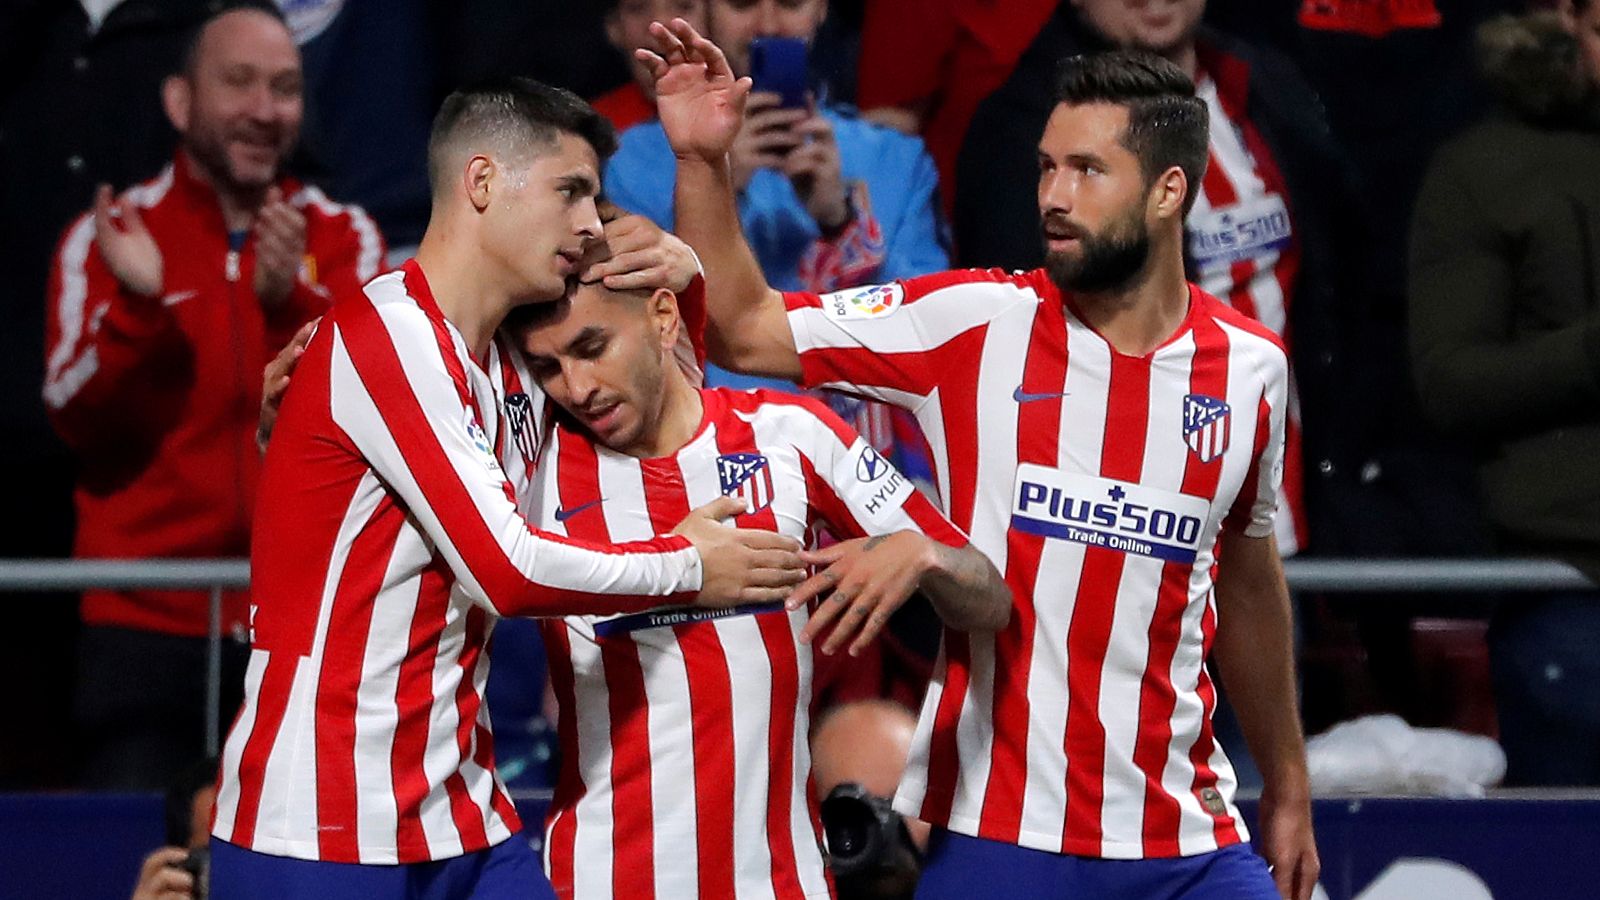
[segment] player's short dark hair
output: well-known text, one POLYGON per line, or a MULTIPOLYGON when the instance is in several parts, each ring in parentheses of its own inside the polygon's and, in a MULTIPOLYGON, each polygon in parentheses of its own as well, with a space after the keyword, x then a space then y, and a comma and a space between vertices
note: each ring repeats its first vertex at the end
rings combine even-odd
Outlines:
POLYGON ((436 190, 443 181, 442 167, 449 143, 463 137, 482 138, 504 137, 536 149, 552 147, 563 132, 586 140, 602 163, 616 150, 616 134, 610 122, 574 93, 530 79, 518 77, 491 82, 453 92, 444 101, 434 120, 428 148, 429 177, 436 190))
POLYGON ((203 18, 198 19, 185 34, 182 52, 179 59, 178 74, 190 79, 194 76, 198 62, 201 40, 207 28, 220 17, 233 13, 246 10, 261 13, 275 20, 288 29, 288 23, 281 9, 270 0, 215 0, 204 8, 203 18))
POLYGON ((1197 198, 1209 157, 1209 118, 1206 104, 1196 96, 1194 81, 1173 63, 1148 52, 1122 50, 1068 57, 1058 65, 1055 103, 1073 105, 1107 103, 1126 107, 1129 118, 1121 143, 1137 157, 1148 183, 1171 167, 1181 168, 1189 184, 1184 209, 1186 215, 1197 198))

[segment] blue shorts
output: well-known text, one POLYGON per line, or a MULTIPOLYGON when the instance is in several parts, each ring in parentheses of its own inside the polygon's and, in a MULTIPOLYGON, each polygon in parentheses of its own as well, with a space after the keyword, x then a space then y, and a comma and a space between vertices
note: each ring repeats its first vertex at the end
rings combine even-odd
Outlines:
POLYGON ((1108 860, 1052 853, 935 829, 916 894, 917 900, 968 900, 979 897, 1127 900, 1281 900, 1265 862, 1246 844, 1235 844, 1217 851, 1194 856, 1139 860, 1108 860))
POLYGON ((542 869, 541 862, 522 835, 517 834, 494 847, 446 860, 402 865, 369 865, 305 860, 262 854, 213 838, 210 843, 210 896, 232 900, 275 900, 279 898, 315 898, 319 900, 425 900, 554 900, 555 895, 542 869))

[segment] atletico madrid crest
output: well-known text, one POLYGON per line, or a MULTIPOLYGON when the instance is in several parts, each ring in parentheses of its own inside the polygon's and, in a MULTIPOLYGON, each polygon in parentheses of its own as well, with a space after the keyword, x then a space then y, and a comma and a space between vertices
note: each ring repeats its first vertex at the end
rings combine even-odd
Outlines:
POLYGON ((755 513, 769 506, 773 497, 773 486, 769 464, 766 456, 750 453, 721 454, 716 460, 721 494, 735 497, 745 502, 745 514, 755 513))
POLYGON ((1229 405, 1221 399, 1199 394, 1187 394, 1183 400, 1183 430, 1186 444, 1202 463, 1208 463, 1222 455, 1228 448, 1231 416, 1229 405))

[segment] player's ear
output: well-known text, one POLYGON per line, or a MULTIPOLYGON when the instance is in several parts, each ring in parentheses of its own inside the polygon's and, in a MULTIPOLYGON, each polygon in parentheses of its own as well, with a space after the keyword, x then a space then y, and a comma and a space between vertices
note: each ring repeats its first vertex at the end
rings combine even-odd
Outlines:
POLYGON ((476 154, 468 159, 461 173, 463 189, 475 209, 480 212, 486 210, 490 201, 491 189, 499 172, 499 167, 496 161, 483 154, 476 154))
POLYGON ((670 352, 677 342, 682 326, 676 295, 672 291, 665 288, 658 288, 648 300, 648 312, 653 330, 661 347, 670 352))
POLYGON ((1184 202, 1190 190, 1186 175, 1180 167, 1173 165, 1156 178, 1149 192, 1149 201, 1156 216, 1163 219, 1175 217, 1182 220, 1184 211, 1184 202))
POLYGON ((174 130, 181 134, 188 132, 193 97, 191 84, 188 77, 182 74, 173 74, 164 79, 161 88, 161 97, 163 109, 174 130))

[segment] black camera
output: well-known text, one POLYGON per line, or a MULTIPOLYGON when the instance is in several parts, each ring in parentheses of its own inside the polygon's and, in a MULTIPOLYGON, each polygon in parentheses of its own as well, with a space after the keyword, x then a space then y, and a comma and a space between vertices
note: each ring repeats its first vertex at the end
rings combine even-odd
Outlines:
POLYGON ((182 862, 174 866, 187 872, 194 878, 193 900, 206 900, 208 893, 209 871, 209 847, 200 847, 190 850, 182 862))
POLYGON ((822 802, 820 812, 829 853, 829 865, 833 872, 840 899, 912 897, 920 870, 921 859, 900 815, 893 810, 890 800, 871 793, 859 784, 843 783, 836 786, 822 802))

